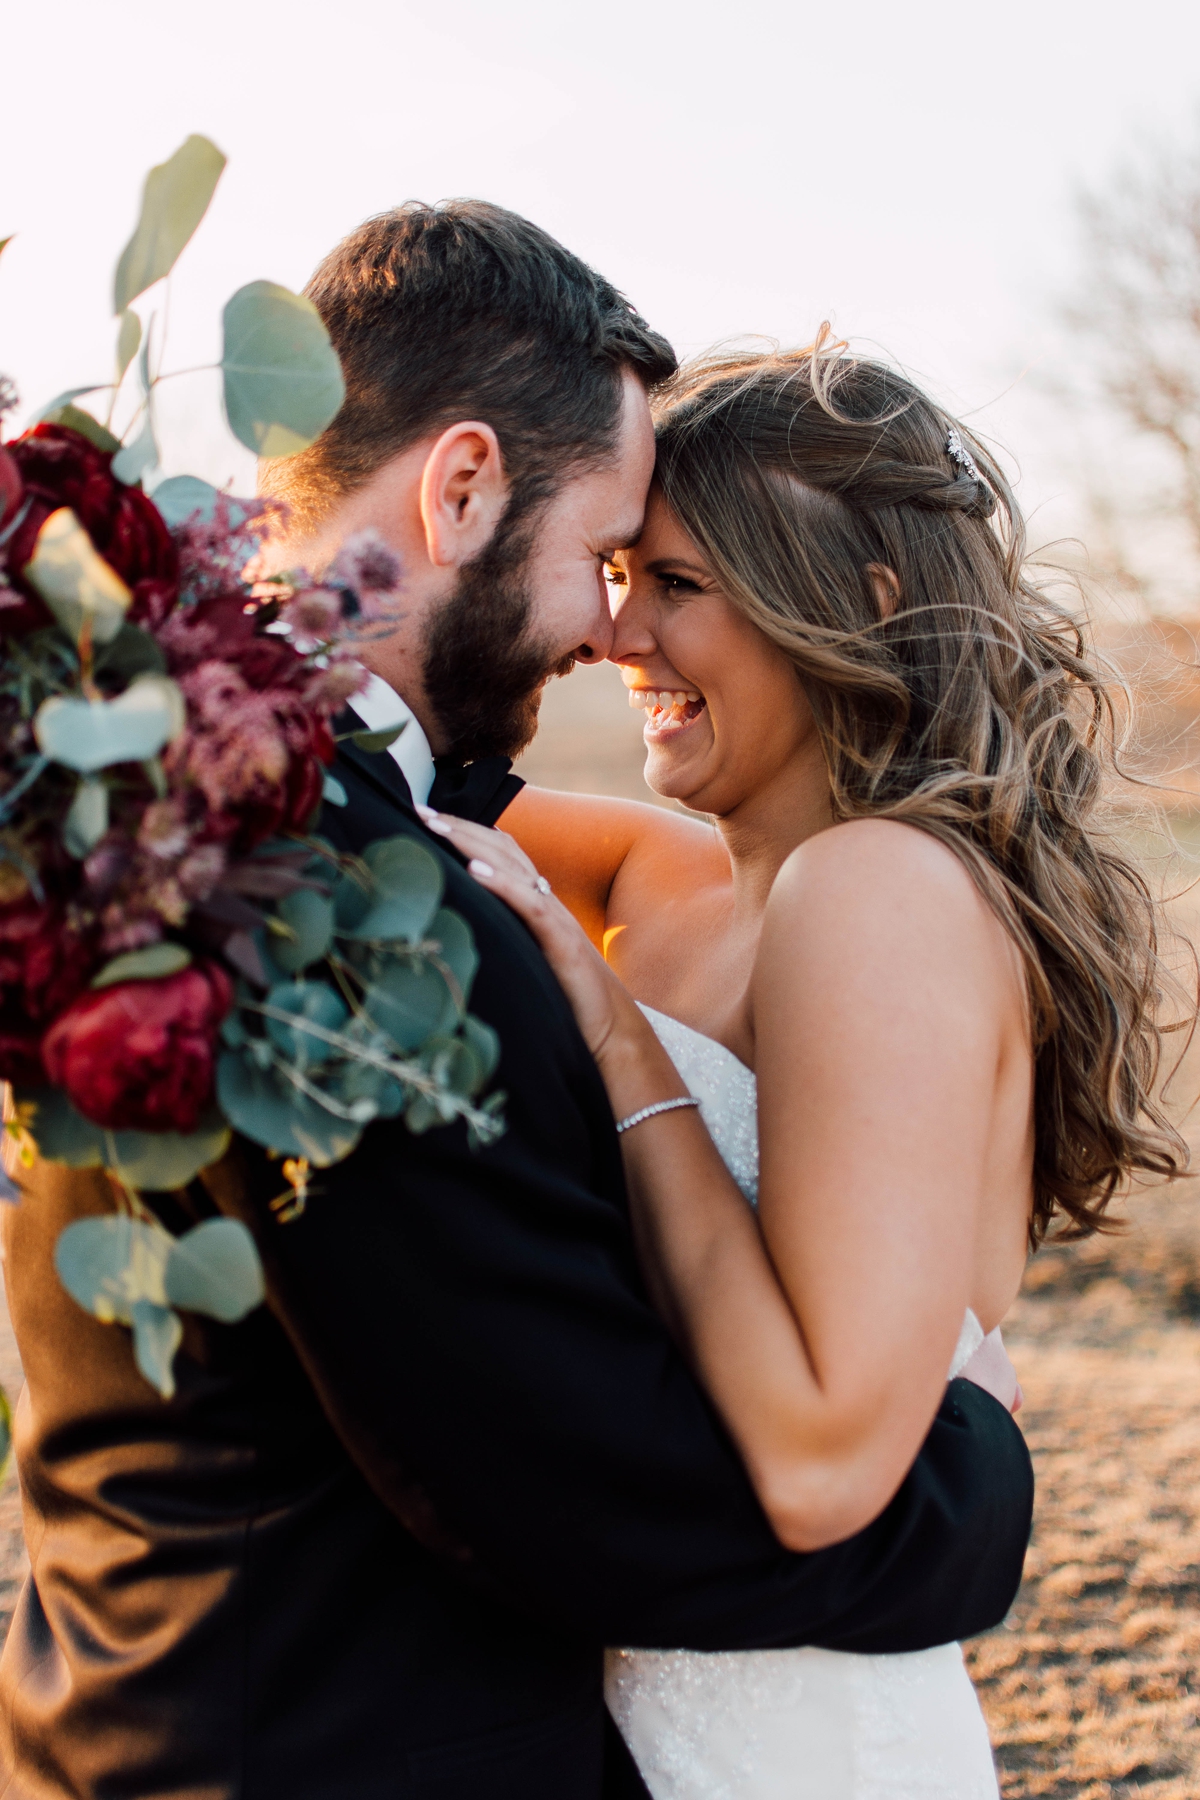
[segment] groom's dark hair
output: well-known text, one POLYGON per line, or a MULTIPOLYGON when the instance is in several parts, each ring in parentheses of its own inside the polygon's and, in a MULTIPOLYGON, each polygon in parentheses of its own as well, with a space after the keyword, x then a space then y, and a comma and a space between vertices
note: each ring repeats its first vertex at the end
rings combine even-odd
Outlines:
POLYGON ((475 200, 455 200, 433 206, 412 202, 365 222, 323 259, 307 287, 342 362, 347 397, 334 422, 309 449, 271 468, 271 491, 288 502, 302 531, 412 443, 461 419, 479 418, 496 430, 511 491, 509 514, 525 514, 553 494, 567 476, 604 461, 613 451, 620 418, 621 376, 630 369, 650 390, 674 373, 677 360, 667 340, 651 329, 616 289, 536 225, 498 206, 475 200))

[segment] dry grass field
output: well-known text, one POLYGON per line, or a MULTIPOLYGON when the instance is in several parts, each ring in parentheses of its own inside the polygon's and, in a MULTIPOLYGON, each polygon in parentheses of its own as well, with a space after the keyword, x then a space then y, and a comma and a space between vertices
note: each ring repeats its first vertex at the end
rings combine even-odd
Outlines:
MULTIPOLYGON (((1034 1534, 1023 1587, 1008 1622, 969 1648, 968 1657, 989 1721, 1006 1800, 1200 1800, 1200 1179, 1130 1202, 1124 1235, 1043 1250, 1031 1263, 1023 1294, 1005 1330, 1028 1397, 1022 1418, 1037 1469, 1038 1493, 1034 1534)), ((642 797, 640 715, 626 710, 615 669, 576 672, 550 691, 541 736, 521 772, 548 785, 642 797)), ((15 1482, 11 1471, 0 1492, 0 1636, 7 1623, 25 1569, 15 1482)), ((6 1315, 0 1318, 0 1379, 15 1399, 21 1379, 6 1315)), ((1181 1095, 1200 1090, 1199 1045, 1178 1087, 1181 1095)), ((1180 926, 1198 942, 1194 900, 1175 908, 1180 926)))

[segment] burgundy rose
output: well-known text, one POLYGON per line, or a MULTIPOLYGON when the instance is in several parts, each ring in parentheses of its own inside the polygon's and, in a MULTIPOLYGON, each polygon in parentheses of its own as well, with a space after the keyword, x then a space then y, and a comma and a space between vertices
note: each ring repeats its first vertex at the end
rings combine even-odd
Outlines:
POLYGON ((177 597, 179 572, 177 548, 157 508, 139 488, 127 486, 111 474, 112 453, 101 450, 80 434, 64 426, 42 423, 6 447, 6 454, 17 467, 31 506, 6 547, 9 581, 26 603, 18 609, 0 610, 0 626, 11 635, 48 623, 51 615, 20 572, 34 555, 38 534, 48 515, 65 505, 75 511, 98 551, 132 590, 129 620, 153 627, 161 623, 177 597))
POLYGON ((123 982, 78 998, 53 1024, 42 1042, 42 1056, 50 1082, 65 1089, 76 1108, 91 1121, 110 1129, 192 1132, 212 1097, 217 1030, 233 1001, 232 981, 218 965, 205 962, 157 980, 123 982))
POLYGON ((41 1067, 39 1044, 47 1023, 75 998, 96 970, 97 950, 94 936, 71 929, 62 906, 40 903, 29 893, 24 898, 0 908, 0 1079, 37 1083, 46 1079, 41 1067))

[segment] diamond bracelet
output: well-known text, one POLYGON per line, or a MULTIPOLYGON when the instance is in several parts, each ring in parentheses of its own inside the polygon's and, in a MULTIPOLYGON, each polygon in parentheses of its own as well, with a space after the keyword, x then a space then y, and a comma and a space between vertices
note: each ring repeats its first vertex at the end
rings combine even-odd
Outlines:
POLYGON ((679 1108, 698 1107, 701 1101, 688 1094, 644 1107, 616 1123, 616 1133, 621 1134, 655 1115, 679 1108))

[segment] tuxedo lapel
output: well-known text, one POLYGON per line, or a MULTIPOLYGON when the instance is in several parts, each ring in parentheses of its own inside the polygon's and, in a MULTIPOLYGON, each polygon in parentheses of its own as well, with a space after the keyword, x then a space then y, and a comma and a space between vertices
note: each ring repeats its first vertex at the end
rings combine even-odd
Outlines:
POLYGON ((347 764, 375 790, 404 811, 411 819, 419 821, 406 778, 396 762, 387 751, 371 752, 362 750, 349 739, 344 739, 338 746, 337 758, 340 763, 347 764))

